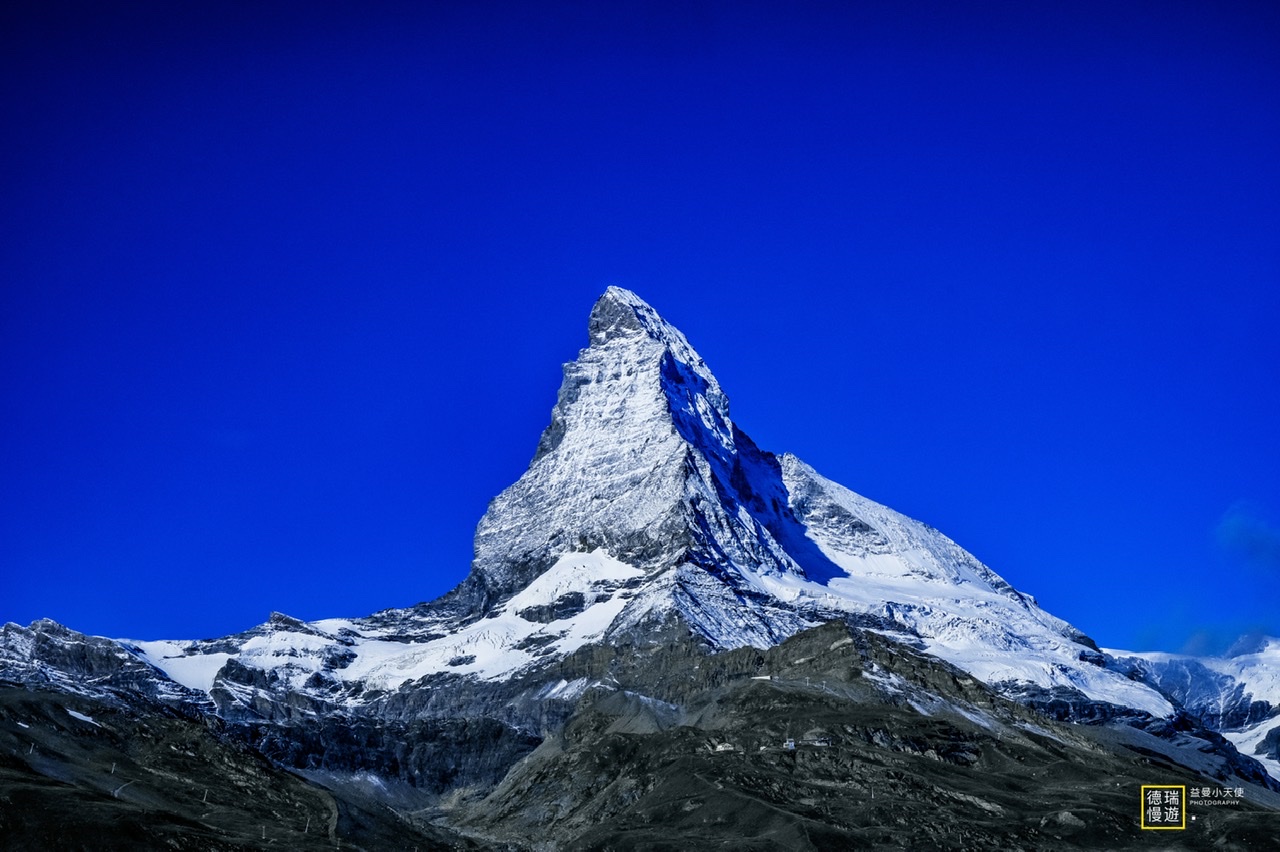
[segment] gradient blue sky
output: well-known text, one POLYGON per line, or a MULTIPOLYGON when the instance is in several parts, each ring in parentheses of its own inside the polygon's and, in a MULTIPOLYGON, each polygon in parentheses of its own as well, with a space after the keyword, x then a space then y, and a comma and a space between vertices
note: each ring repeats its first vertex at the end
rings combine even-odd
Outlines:
POLYGON ((305 618, 360 614, 437 597, 467 573, 473 530, 489 499, 523 472, 554 401, 561 365, 585 345, 587 311, 609 283, 634 289, 686 332, 729 392, 736 421, 766 449, 795 452, 827 476, 940 528, 1050 610, 1112 647, 1215 652, 1249 629, 1280 635, 1280 19, 1274 3, 539 4, 113 3, 6 3, 0 17, 0 622, 51 617, 87 632, 140 638, 213 636, 245 629, 277 610, 305 618))

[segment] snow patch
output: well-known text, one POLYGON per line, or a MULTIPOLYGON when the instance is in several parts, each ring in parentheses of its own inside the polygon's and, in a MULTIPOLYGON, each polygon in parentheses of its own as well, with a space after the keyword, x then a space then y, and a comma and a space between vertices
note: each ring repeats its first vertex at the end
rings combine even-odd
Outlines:
POLYGON ((1223 736, 1229 740, 1241 754, 1251 757, 1262 763, 1267 772, 1273 779, 1280 780, 1280 760, 1268 755, 1255 753, 1258 747, 1270 731, 1280 725, 1280 720, 1273 717, 1242 731, 1234 732, 1224 732, 1223 736))
POLYGON ((536 695, 536 700, 556 699, 566 701, 573 701, 580 697, 592 683, 586 677, 568 681, 561 679, 556 683, 545 686, 536 695))
POLYGON ((410 644, 377 640, 357 640, 354 646, 358 659, 334 674, 342 680, 366 680, 371 687, 391 688, 403 682, 442 672, 475 676, 488 681, 503 678, 535 663, 543 656, 562 657, 591 642, 600 640, 629 601, 617 592, 622 584, 645 575, 643 571, 619 561, 600 549, 587 553, 577 552, 562 554, 549 569, 492 614, 437 640, 410 644), (575 614, 543 624, 532 622, 517 614, 532 607, 551 605, 571 592, 583 595, 583 609, 575 614))
POLYGON ((191 643, 161 640, 131 643, 148 663, 159 669, 173 681, 187 688, 207 693, 211 691, 217 673, 233 655, 223 652, 204 654, 187 652, 191 643))
POLYGON ((64 708, 68 714, 74 718, 98 727, 102 726, 89 716, 72 709, 64 708))

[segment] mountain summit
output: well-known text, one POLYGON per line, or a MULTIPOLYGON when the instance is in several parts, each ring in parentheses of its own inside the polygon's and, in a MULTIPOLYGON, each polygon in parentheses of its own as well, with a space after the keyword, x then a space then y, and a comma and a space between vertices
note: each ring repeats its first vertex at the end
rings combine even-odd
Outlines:
MULTIPOLYGON (((1167 783, 1233 780, 1262 808, 1280 805, 1280 785, 1219 735, 1277 767, 1275 644, 1222 664, 1101 650, 1081 632, 1048 613, 940 532, 827 480, 797 458, 763 451, 731 420, 727 395, 685 336, 633 292, 610 287, 590 312, 587 346, 568 364, 551 417, 524 475, 494 499, 476 529, 474 561, 462 584, 436 601, 366 616, 306 622, 278 613, 250 631, 216 639, 142 642, 89 637, 49 621, 0 628, 0 741, 14 756, 12 784, 0 776, 0 795, 40 777, 77 779, 78 797, 56 819, 79 819, 90 837, 105 817, 84 818, 78 801, 114 808, 133 790, 133 818, 154 828, 158 800, 191 831, 264 839, 263 812, 297 811, 291 843, 305 849, 313 818, 374 846, 406 846, 403 831, 440 831, 433 814, 522 848, 601 848, 588 840, 667 823, 673 801, 685 802, 687 846, 711 824, 699 809, 764 810, 791 839, 770 849, 871 845, 891 818, 929 848, 1036 846, 1047 821, 1084 832, 1072 848, 1118 848, 1132 838, 1136 796, 1156 765, 1167 783), (236 742, 328 791, 289 787, 287 801, 240 806, 243 825, 209 827, 208 787, 243 786, 245 769, 236 742), (164 773, 126 763, 127 781, 112 776, 126 744, 149 737, 162 718, 171 740, 153 756, 208 754, 164 773), (939 834, 896 811, 937 815, 942 800, 949 818, 979 824, 968 839, 939 834), (1058 792, 1074 797, 1082 813, 1110 815, 1092 827, 1062 808, 1058 792), (1056 773, 1061 784, 1028 797, 1009 772, 1035 788, 1056 773), (829 799, 849 804, 843 817, 803 804, 829 799), (111 739, 111 751, 84 753, 85 736, 111 739), (173 772, 200 774, 203 784, 172 785, 173 772), (867 802, 867 791, 894 789, 890 804, 867 802), (321 815, 324 800, 359 818, 321 815), (919 782, 901 785, 906 758, 919 782)), ((1268 835, 1244 809, 1236 828, 1268 835)), ((467 848, 458 836, 440 848, 467 848)))
POLYGON ((611 286, 590 311, 587 346, 566 366, 555 406, 526 473, 494 499, 477 527, 472 570, 458 588, 434 603, 357 618, 304 623, 281 615, 239 636, 207 641, 134 642, 128 646, 178 684, 210 697, 224 716, 284 712, 303 694, 322 705, 361 706, 431 677, 501 682, 551 668, 579 649, 592 644, 643 645, 663 636, 692 634, 710 651, 772 646, 805 629, 836 619, 876 630, 954 665, 1018 699, 1096 703, 1165 717, 1175 709, 1159 692, 1106 667, 1092 640, 1037 605, 941 533, 831 482, 794 457, 763 452, 731 419, 727 395, 685 336, 635 293, 611 286))
POLYGON ((710 455, 731 456, 735 450, 727 400, 709 369, 681 334, 632 292, 611 287, 593 307, 588 325, 590 345, 566 366, 557 402, 527 473, 494 500, 477 528, 474 569, 491 599, 508 596, 548 569, 561 554, 602 549, 631 564, 670 562, 689 546, 689 466, 710 455))
POLYGON ((727 394, 685 336, 635 293, 613 286, 596 303, 588 320, 589 346, 567 365, 555 408, 527 472, 493 501, 477 530, 473 573, 463 585, 475 613, 490 613, 533 584, 556 587, 557 599, 543 603, 562 615, 607 598, 614 609, 602 636, 615 637, 675 618, 716 648, 766 647, 824 620, 854 617, 894 632, 989 682, 1077 691, 1090 698, 1164 715, 1173 709, 1159 694, 1101 667, 1097 649, 1086 636, 1045 611, 940 533, 834 484, 794 457, 763 452, 731 419, 727 394), (598 583, 578 565, 587 553, 625 565, 598 583), (628 588, 614 595, 622 573, 628 588))
POLYGON ((229 673, 243 680, 242 669, 262 670, 303 692, 340 685, 343 701, 359 703, 422 678, 447 675, 495 682, 546 668, 589 643, 642 644, 671 631, 693 633, 711 650, 770 646, 823 621, 844 620, 885 632, 1018 697, 1103 703, 1163 716, 1174 710, 1160 693, 1108 669, 1092 640, 1048 613, 942 534, 827 480, 797 458, 764 452, 732 421, 725 391, 683 334, 631 291, 611 286, 590 311, 587 346, 566 366, 556 404, 527 471, 493 501, 477 527, 472 571, 460 586, 438 602, 363 618, 267 624, 245 643, 136 643, 141 653, 175 679, 227 702, 256 702, 258 688, 217 688, 229 673))
POLYGON ((747 592, 750 586, 742 571, 804 578, 804 569, 779 541, 792 537, 796 523, 788 507, 778 460, 761 452, 730 420, 728 401, 712 372, 682 334, 632 292, 610 287, 593 308, 588 326, 590 345, 566 366, 557 402, 527 473, 495 499, 477 529, 472 582, 487 605, 503 601, 573 553, 602 552, 644 573, 643 590, 611 627, 616 631, 652 619, 663 620, 673 606, 716 646, 774 643, 808 623, 786 608, 777 608, 767 596, 753 595, 755 606, 742 606, 735 594, 718 601, 717 591, 747 592))

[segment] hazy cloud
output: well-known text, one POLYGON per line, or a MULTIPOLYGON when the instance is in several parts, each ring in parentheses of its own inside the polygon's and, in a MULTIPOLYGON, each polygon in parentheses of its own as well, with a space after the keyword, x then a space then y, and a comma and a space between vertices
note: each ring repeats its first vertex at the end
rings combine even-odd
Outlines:
POLYGON ((1264 625, 1249 625, 1244 622, 1225 622, 1194 631, 1186 638, 1178 653, 1194 656, 1218 656, 1231 657, 1258 652, 1264 646, 1268 638, 1268 631, 1264 625))
POLYGON ((1223 638, 1220 632, 1203 629, 1195 631, 1187 638, 1179 649, 1179 653, 1194 656, 1207 656, 1221 654, 1227 643, 1223 638))
POLYGON ((1230 508, 1216 527, 1216 539, 1225 550, 1246 560, 1252 565, 1280 573, 1280 528, 1265 517, 1259 506, 1241 501, 1230 508))

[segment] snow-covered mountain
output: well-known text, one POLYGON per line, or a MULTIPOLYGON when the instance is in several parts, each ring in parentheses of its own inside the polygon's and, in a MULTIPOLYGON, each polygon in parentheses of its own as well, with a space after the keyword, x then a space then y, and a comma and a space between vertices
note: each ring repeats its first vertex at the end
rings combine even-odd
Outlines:
POLYGON ((1207 726, 1222 733, 1243 754, 1259 760, 1273 777, 1280 778, 1280 639, 1257 637, 1246 644, 1239 645, 1221 657, 1200 657, 1153 652, 1138 653, 1114 650, 1107 651, 1113 658, 1112 667, 1125 672, 1133 672, 1171 697, 1185 711, 1196 716, 1207 726))
MULTIPOLYGON (((1258 812, 1279 805, 1280 741, 1280 641, 1260 642, 1222 661, 1107 651, 1017 590, 940 532, 837 485, 794 456, 765 453, 732 421, 726 394, 686 338, 633 293, 611 287, 591 310, 588 345, 565 369, 558 399, 526 473, 494 499, 477 527, 472 569, 456 589, 436 601, 361 617, 306 622, 278 613, 248 631, 216 639, 139 641, 86 636, 52 621, 0 627, 0 741, 14 760, 0 767, 0 799, 41 790, 21 844, 30 849, 74 822, 91 839, 125 813, 143 835, 174 833, 203 848, 255 848, 273 819, 292 848, 314 848, 311 820, 329 825, 322 847, 406 848, 425 839, 432 848, 601 848, 584 837, 620 838, 681 802, 695 810, 683 837, 704 839, 710 800, 734 814, 765 799, 783 849, 876 844, 889 824, 915 838, 903 848, 1042 846, 1050 829, 1054 848, 1128 848, 1135 840, 1133 797, 1148 783, 1211 784, 1246 800, 1221 828, 1234 837, 1271 837, 1258 812), (256 789, 253 803, 210 806, 208 789, 256 789), (834 797, 849 806, 838 816, 805 804, 834 797), (967 825, 964 836, 937 835, 932 823, 967 825), (892 815, 866 793, 892 789, 892 815), (800 733, 805 760, 781 744, 800 733)), ((0 809, 0 835, 16 830, 11 813, 0 809)))
POLYGON ((389 694, 440 678, 503 683, 549 670, 579 649, 595 643, 641 643, 664 630, 691 630, 712 649, 771 646, 805 628, 837 618, 868 626, 941 658, 1011 695, 1064 698, 1127 708, 1162 718, 1175 708, 1161 692, 1112 668, 1088 637, 1045 611, 944 535, 824 478, 796 457, 763 452, 731 420, 726 393, 684 335, 632 292, 610 287, 590 312, 589 344, 565 370, 557 402, 527 472, 494 500, 477 528, 472 572, 458 588, 435 603, 365 617, 304 623, 281 615, 244 634, 207 641, 123 641, 121 645, 183 687, 210 696, 224 716, 276 716, 387 703, 389 694))

